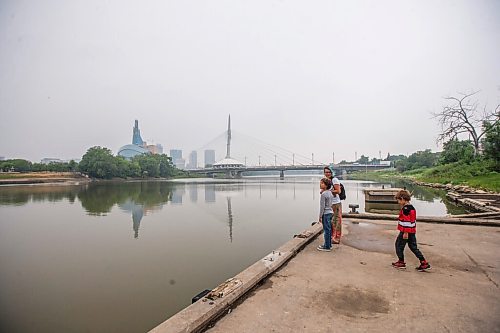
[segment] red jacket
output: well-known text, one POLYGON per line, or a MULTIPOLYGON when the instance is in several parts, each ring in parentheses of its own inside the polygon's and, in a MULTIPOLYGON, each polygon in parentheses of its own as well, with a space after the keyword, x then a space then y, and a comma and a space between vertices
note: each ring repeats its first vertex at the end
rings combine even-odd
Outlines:
POLYGON ((414 207, 410 204, 407 204, 401 208, 399 215, 398 224, 398 230, 402 232, 412 233, 416 233, 416 211, 414 207))

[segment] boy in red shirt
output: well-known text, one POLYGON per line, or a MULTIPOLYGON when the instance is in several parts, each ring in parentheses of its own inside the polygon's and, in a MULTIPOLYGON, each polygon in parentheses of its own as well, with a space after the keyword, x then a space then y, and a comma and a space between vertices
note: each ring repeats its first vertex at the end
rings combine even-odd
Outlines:
POLYGON ((409 192, 405 190, 401 190, 396 194, 395 198, 402 207, 399 214, 398 229, 400 232, 396 240, 395 246, 397 255, 399 260, 396 262, 392 263, 392 266, 399 269, 405 269, 406 265, 404 261, 404 249, 407 243, 410 249, 420 261, 420 266, 415 268, 419 271, 425 271, 431 269, 431 265, 427 262, 417 246, 416 235, 416 209, 410 204, 411 196, 409 192))

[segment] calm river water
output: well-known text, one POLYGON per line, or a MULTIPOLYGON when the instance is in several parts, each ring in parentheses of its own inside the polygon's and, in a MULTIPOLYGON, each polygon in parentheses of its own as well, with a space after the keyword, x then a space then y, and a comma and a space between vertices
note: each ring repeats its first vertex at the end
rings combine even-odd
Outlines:
MULTIPOLYGON (((317 219, 319 200, 319 175, 281 180, 274 178, 252 178, 231 182, 217 182, 206 180, 102 183, 79 186, 57 185, 0 187, 0 332, 145 332, 191 303, 192 296, 205 289, 210 289, 241 271, 290 239, 317 219)), ((443 215, 464 211, 443 203, 444 192, 425 188, 410 187, 414 192, 414 204, 419 215, 443 215)), ((360 203, 360 212, 365 210, 362 188, 381 186, 377 183, 345 180, 347 199, 343 205, 346 212, 350 203, 360 203)), ((384 210, 391 207, 365 207, 369 210, 384 210)), ((401 185, 385 183, 385 187, 401 185)))

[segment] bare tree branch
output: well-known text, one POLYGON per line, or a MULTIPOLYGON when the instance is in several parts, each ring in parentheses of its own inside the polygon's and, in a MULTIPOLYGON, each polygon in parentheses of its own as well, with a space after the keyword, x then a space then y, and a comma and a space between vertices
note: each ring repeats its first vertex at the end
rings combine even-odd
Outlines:
POLYGON ((499 123, 500 105, 497 106, 493 112, 488 112, 487 107, 484 106, 482 113, 478 112, 480 104, 477 100, 470 99, 480 91, 476 91, 471 93, 458 93, 459 96, 449 96, 444 98, 448 103, 440 112, 432 113, 433 117, 437 120, 441 128, 441 133, 437 136, 437 141, 442 142, 451 139, 455 139, 461 134, 469 134, 474 146, 476 155, 479 154, 480 144, 480 139, 490 130, 483 128, 484 122, 493 122, 493 126, 499 123))

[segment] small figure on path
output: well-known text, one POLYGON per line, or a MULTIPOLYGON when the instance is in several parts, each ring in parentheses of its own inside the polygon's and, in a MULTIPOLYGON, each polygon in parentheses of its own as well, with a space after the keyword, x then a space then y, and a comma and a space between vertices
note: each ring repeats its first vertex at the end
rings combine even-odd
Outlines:
POLYGON ((327 178, 322 178, 320 181, 320 201, 319 222, 322 223, 324 234, 324 244, 317 247, 317 250, 322 251, 331 251, 332 246, 331 241, 332 235, 332 228, 331 221, 333 213, 332 208, 332 204, 333 196, 330 190, 332 186, 331 181, 327 178))
POLYGON ((406 269, 406 264, 404 260, 404 250, 407 243, 410 249, 420 261, 420 265, 415 268, 419 271, 425 271, 431 269, 430 264, 425 259, 423 255, 417 246, 416 233, 416 209, 410 204, 411 194, 405 190, 401 190, 394 196, 401 208, 398 221, 398 229, 400 232, 396 240, 395 245, 396 253, 399 260, 396 262, 392 263, 392 266, 399 269, 406 269))
POLYGON ((329 179, 332 183, 331 191, 333 195, 332 206, 333 213, 332 224, 332 244, 339 244, 341 239, 342 231, 342 207, 341 200, 339 195, 341 191, 340 186, 340 181, 336 178, 333 170, 329 165, 324 168, 324 176, 329 179))

